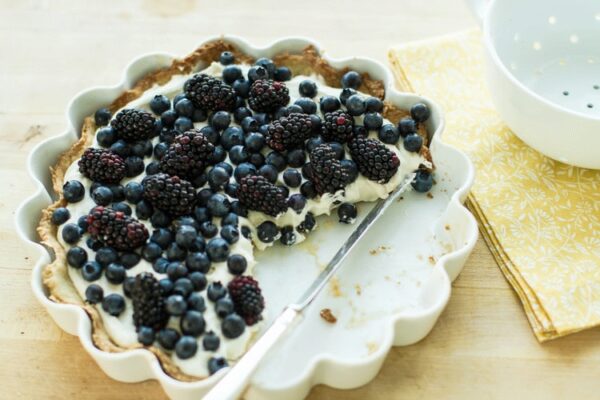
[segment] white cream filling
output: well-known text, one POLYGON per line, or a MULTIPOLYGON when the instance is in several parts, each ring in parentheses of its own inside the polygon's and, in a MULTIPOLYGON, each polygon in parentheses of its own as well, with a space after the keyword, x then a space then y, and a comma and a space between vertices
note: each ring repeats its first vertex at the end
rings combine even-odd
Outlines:
MULTIPOLYGON (((240 235, 239 241, 231 246, 231 254, 242 254, 248 262, 248 268, 245 274, 251 275, 255 262, 253 255, 253 243, 260 251, 272 245, 257 240, 256 227, 261 223, 269 219, 281 227, 290 225, 295 227, 305 220, 306 213, 311 212, 314 216, 329 214, 335 207, 335 202, 348 202, 373 201, 379 198, 386 198, 393 189, 410 177, 420 164, 428 165, 427 161, 419 154, 406 151, 403 146, 385 145, 397 155, 400 161, 400 166, 396 174, 385 184, 374 182, 361 175, 343 191, 332 194, 327 194, 308 201, 301 213, 297 213, 291 209, 275 218, 256 211, 250 211, 247 218, 240 218, 240 226, 248 226, 253 232, 253 242, 240 235)), ((204 316, 206 323, 206 331, 212 331, 219 336, 221 342, 218 350, 214 352, 205 351, 202 346, 202 335, 198 339, 198 350, 196 355, 186 360, 179 359, 174 352, 170 352, 174 363, 186 374, 202 377, 208 375, 207 363, 210 357, 220 355, 232 361, 240 357, 245 351, 254 334, 261 329, 260 323, 247 327, 242 335, 234 339, 228 339, 223 336, 220 326, 221 322, 214 310, 214 304, 206 298, 206 290, 200 292, 205 299, 206 309, 204 316)), ((94 283, 103 287, 105 296, 111 293, 117 293, 123 296, 126 302, 125 310, 117 318, 105 312, 100 305, 96 306, 102 318, 105 329, 112 339, 121 346, 137 345, 137 334, 132 320, 133 308, 131 300, 123 295, 122 285, 111 284, 104 275, 94 283)), ((156 85, 141 96, 123 107, 149 110, 149 102, 155 95, 162 94, 172 99, 176 95, 182 92, 183 85, 190 75, 176 75, 165 85, 156 85)), ((67 223, 76 223, 79 217, 88 213, 95 205, 89 194, 89 189, 92 182, 79 172, 76 161, 68 169, 65 175, 65 181, 78 180, 85 186, 86 194, 83 200, 68 205, 71 216, 67 223)), ((314 75, 309 76, 297 76, 285 83, 289 90, 291 105, 299 96, 299 83, 307 78, 317 82, 318 92, 314 101, 325 95, 339 96, 341 89, 328 87, 321 76, 314 75)), ((225 285, 234 277, 228 271, 226 262, 212 263, 211 269, 206 276, 209 283, 219 281, 225 285)), ((79 270, 69 267, 69 275, 80 295, 85 299, 85 291, 90 283, 84 280, 79 270)), ((127 276, 134 276, 142 272, 152 272, 159 280, 167 275, 154 272, 150 263, 142 259, 135 267, 127 271, 127 276)), ((221 78, 223 65, 214 62, 201 72, 221 78)), ((93 260, 95 255, 84 243, 85 236, 78 244, 88 252, 88 259, 93 260)), ((140 182, 146 174, 142 174, 136 177, 124 179, 120 184, 124 185, 130 181, 140 182)), ((65 248, 72 247, 62 239, 62 224, 58 232, 58 239, 65 248)), ((178 328, 179 318, 171 318, 168 325, 178 328)), ((304 236, 296 231, 296 244, 304 240, 304 236)), ((150 233, 154 230, 149 221, 142 221, 150 233)), ((209 124, 206 122, 194 123, 194 127, 198 129, 209 124)), ((250 66, 241 64, 242 71, 246 76, 250 66)), ((290 194, 299 192, 299 188, 290 188, 290 194)), ((354 118, 358 124, 362 123, 362 117, 354 118)), ((279 173, 279 183, 283 184, 282 173, 279 173)), ((93 147, 100 147, 94 138, 93 147)), ((158 143, 158 138, 153 138, 153 144, 158 143)), ((212 221, 220 227, 218 219, 212 221)), ((376 137, 376 133, 371 132, 371 137, 376 137)), ((134 211, 135 217, 135 205, 130 205, 134 211)), ((265 149, 265 155, 271 149, 265 149)), ((345 158, 349 158, 347 150, 345 158)), ((384 119, 384 124, 390 122, 384 119)))

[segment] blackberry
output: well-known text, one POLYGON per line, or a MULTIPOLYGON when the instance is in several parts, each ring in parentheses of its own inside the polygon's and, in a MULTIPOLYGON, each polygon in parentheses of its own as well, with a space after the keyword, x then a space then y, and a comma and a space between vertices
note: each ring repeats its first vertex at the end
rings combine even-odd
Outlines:
POLYGON ((126 166, 124 160, 119 156, 109 150, 91 148, 87 148, 78 163, 79 171, 85 176, 94 181, 105 183, 118 183, 126 176, 126 166))
POLYGON ((265 301, 257 281, 249 276, 237 276, 229 282, 228 287, 229 293, 234 305, 236 313, 240 315, 245 321, 247 325, 253 325, 261 319, 261 314, 265 307, 265 301))
POLYGON ((292 113, 287 116, 282 117, 270 124, 266 136, 266 142, 268 146, 274 150, 282 151, 300 147, 304 144, 304 141, 310 137, 312 132, 312 122, 310 116, 302 113, 292 113))
POLYGON ((287 210, 286 193, 283 189, 272 184, 264 176, 251 175, 241 178, 237 193, 237 197, 242 204, 249 209, 263 212, 274 217, 287 210))
POLYGON ((124 109, 117 114, 115 118, 111 121, 111 125, 119 138, 129 142, 148 139, 152 136, 155 126, 155 119, 152 114, 145 111, 133 109, 124 109))
POLYGON ((284 83, 270 80, 258 79, 251 85, 248 103, 251 109, 258 112, 274 112, 279 108, 287 105, 290 100, 289 91, 284 83))
POLYGON ((330 144, 321 144, 313 149, 310 154, 310 179, 314 184, 316 190, 319 194, 330 193, 334 193, 339 190, 344 188, 349 181, 348 171, 342 165, 336 156, 336 152, 330 144))
POLYGON ((214 150, 214 146, 208 140, 199 130, 190 130, 175 137, 174 141, 170 145, 166 153, 160 162, 160 170, 170 175, 175 175, 184 178, 190 178, 201 174, 204 170, 211 155, 214 150))
POLYGON ((357 137, 350 141, 348 145, 352 159, 356 162, 360 173, 367 177, 368 179, 382 183, 387 183, 393 175, 397 172, 400 162, 397 155, 377 140, 363 137, 357 137))
POLYGON ((352 116, 343 110, 338 110, 324 114, 321 135, 327 141, 336 141, 342 143, 347 142, 352 136, 354 125, 354 120, 352 116))
POLYGON ((196 194, 193 185, 189 182, 176 176, 171 176, 161 173, 145 178, 142 182, 144 189, 144 199, 148 201, 155 207, 172 215, 177 216, 191 213, 196 200, 196 194))
POLYGON ((97 206, 91 210, 87 217, 87 221, 88 225, 87 230, 91 237, 104 245, 120 251, 132 250, 143 245, 147 240, 149 235, 145 226, 137 220, 131 217, 107 207, 97 206))
POLYGON ((205 74, 197 74, 185 82, 184 89, 187 98, 191 100, 195 106, 202 109, 214 111, 225 110, 230 111, 234 109, 236 100, 235 92, 232 87, 224 83, 220 80, 205 74))

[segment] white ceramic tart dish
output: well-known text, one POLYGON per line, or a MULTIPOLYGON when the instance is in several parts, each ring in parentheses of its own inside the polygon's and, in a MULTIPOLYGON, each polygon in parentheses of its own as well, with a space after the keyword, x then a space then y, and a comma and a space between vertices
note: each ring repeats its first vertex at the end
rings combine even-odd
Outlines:
MULTIPOLYGON (((316 44, 306 39, 292 38, 280 40, 267 47, 257 48, 236 37, 219 38, 253 59, 264 57, 272 58, 281 53, 299 54, 308 46, 313 46, 325 62, 337 70, 347 68, 368 74, 373 80, 381 82, 386 102, 405 111, 418 101, 427 104, 432 113, 426 125, 430 136, 429 149, 436 166, 435 184, 427 196, 414 192, 407 193, 365 237, 331 285, 306 312, 305 318, 267 358, 254 377, 246 398, 303 398, 314 384, 322 383, 339 388, 352 388, 366 383, 375 376, 391 346, 411 344, 421 339, 430 331, 450 296, 450 283, 459 273, 476 241, 477 227, 473 217, 462 205, 473 179, 473 168, 465 155, 443 143, 440 138, 444 123, 435 103, 412 94, 400 93, 393 88, 392 74, 378 62, 359 58, 336 60, 323 55, 316 44), (337 319, 336 324, 326 322, 319 315, 324 308, 330 309, 337 319)), ((34 270, 32 284, 35 294, 61 328, 79 337, 84 347, 108 375, 120 381, 133 382, 156 378, 170 397, 175 399, 200 398, 228 369, 222 370, 203 380, 175 379, 153 353, 142 348, 123 351, 119 347, 99 349, 94 343, 103 325, 93 322, 81 306, 52 301, 43 282, 43 272, 54 256, 40 244, 36 231, 41 211, 53 202, 55 197, 49 169, 77 140, 85 119, 98 109, 112 102, 153 71, 171 66, 176 57, 165 54, 151 54, 139 58, 128 67, 122 82, 113 87, 91 89, 81 93, 70 103, 67 114, 70 128, 64 134, 39 144, 31 153, 28 167, 38 186, 36 194, 24 202, 17 212, 17 228, 22 237, 39 251, 40 257, 34 270)), ((268 305, 265 320, 256 330, 263 329, 286 304, 296 299, 351 232, 354 225, 338 224, 333 216, 317 217, 318 228, 297 245, 289 247, 278 244, 267 250, 253 253, 256 263, 253 273, 260 283, 268 305)), ((365 216, 372 204, 360 203, 358 218, 365 216)), ((200 63, 194 70, 202 70, 209 65, 200 63)))

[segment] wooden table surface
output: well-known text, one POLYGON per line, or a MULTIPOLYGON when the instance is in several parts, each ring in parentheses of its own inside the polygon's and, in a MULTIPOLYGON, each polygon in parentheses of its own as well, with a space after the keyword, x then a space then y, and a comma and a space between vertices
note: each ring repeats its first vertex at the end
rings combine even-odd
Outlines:
MULTIPOLYGON (((28 1, 0 0, 0 184, 0 239, 2 255, 0 270, 0 399, 22 399, 165 399, 165 395, 155 381, 127 385, 107 378, 82 348, 77 339, 59 330, 30 292, 30 274, 35 257, 16 237, 13 220, 16 207, 34 188, 24 169, 27 154, 37 142, 62 132, 66 126, 64 114, 68 101, 79 91, 92 86, 118 83, 125 64, 144 52, 165 51, 184 55, 205 37, 223 33, 239 34, 260 45, 285 35, 307 35, 318 41, 335 56, 365 55, 386 62, 386 50, 390 45, 452 32, 476 25, 462 0, 313 1, 297 0, 284 5, 282 1, 187 0, 169 1, 150 0, 122 1, 28 1)), ((532 335, 518 299, 504 279, 481 239, 460 277, 454 283, 451 301, 430 336, 416 345, 392 349, 377 379, 364 387, 350 391, 340 391, 319 385, 311 391, 309 399, 345 399, 530 398, 599 398, 600 331, 596 329, 540 345, 532 335)))

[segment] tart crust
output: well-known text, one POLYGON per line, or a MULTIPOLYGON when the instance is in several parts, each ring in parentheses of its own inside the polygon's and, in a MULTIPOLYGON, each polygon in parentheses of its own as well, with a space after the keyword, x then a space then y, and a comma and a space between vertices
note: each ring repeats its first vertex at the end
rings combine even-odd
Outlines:
MULTIPOLYGON (((126 346, 115 344, 104 328, 102 319, 95 307, 85 302, 75 288, 69 276, 65 249, 57 239, 57 227, 51 223, 51 217, 54 210, 67 205, 62 188, 65 174, 70 165, 81 156, 86 148, 92 145, 96 128, 93 116, 89 116, 84 119, 79 140, 60 156, 56 165, 50 167, 53 189, 59 199, 43 210, 37 230, 43 244, 54 252, 54 260, 43 269, 43 282, 48 290, 49 298, 58 303, 73 304, 82 307, 92 320, 92 339, 95 346, 104 351, 115 353, 137 348, 145 348, 141 344, 126 346)), ((243 53, 230 43, 220 39, 202 45, 184 58, 174 60, 170 66, 150 73, 142 78, 130 89, 125 91, 114 100, 107 108, 113 113, 139 97, 147 90, 154 86, 167 83, 174 75, 189 74, 200 67, 218 59, 222 51, 231 51, 237 60, 243 63, 253 63, 255 59, 243 53)), ((294 75, 302 74, 307 75, 315 73, 322 76, 330 87, 338 87, 342 76, 350 68, 336 69, 320 56, 317 50, 312 46, 308 46, 299 54, 282 53, 272 57, 277 66, 288 66, 294 75)), ((200 380, 205 378, 185 374, 180 369, 162 349, 151 346, 146 348, 156 355, 164 371, 170 376, 178 380, 188 382, 200 380)), ((358 91, 383 99, 385 94, 383 82, 373 79, 366 73, 362 73, 363 82, 358 91)), ((388 102, 384 102, 383 116, 395 124, 409 113, 405 110, 401 110, 388 102)), ((428 136, 424 127, 420 126, 418 132, 425 140, 420 154, 428 161, 432 162, 428 147, 428 136)))

